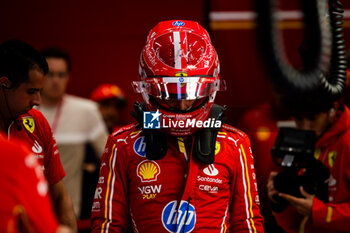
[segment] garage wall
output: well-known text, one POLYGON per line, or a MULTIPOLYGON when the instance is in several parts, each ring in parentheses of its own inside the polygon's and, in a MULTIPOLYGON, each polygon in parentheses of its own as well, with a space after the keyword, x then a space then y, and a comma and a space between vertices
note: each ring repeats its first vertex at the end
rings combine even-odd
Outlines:
MULTIPOLYGON (((254 19, 254 1, 208 0, 174 1, 164 0, 140 1, 142 0, 126 1, 107 0, 99 1, 70 1, 66 0, 56 1, 46 1, 42 0, 30 1, 18 0, 20 1, 1 1, 0 6, 0 42, 12 38, 25 40, 39 49, 49 46, 59 45, 70 53, 72 60, 72 77, 68 89, 69 93, 85 97, 89 96, 94 87, 101 83, 110 82, 120 85, 126 92, 130 103, 142 99, 133 93, 130 82, 138 79, 138 59, 148 31, 159 21, 169 19, 182 19, 195 20, 202 24, 206 24, 205 12, 210 8, 210 21, 209 28, 213 42, 220 56, 222 77, 228 82, 228 92, 218 93, 218 103, 228 105, 228 112, 229 122, 234 124, 244 110, 264 101, 269 97, 266 74, 259 52, 258 41, 254 19), (223 12, 228 14, 228 18, 216 18, 223 12)), ((293 64, 300 67, 300 60, 296 50, 302 39, 302 27, 298 18, 287 19, 283 30, 288 56, 293 64)), ((298 0, 282 1, 281 9, 288 12, 293 12, 298 9, 298 0)), ((346 38, 350 37, 349 29, 350 23, 346 23, 346 38)), ((350 10, 350 2, 344 2, 344 7, 350 10)), ((346 44, 350 48, 349 39, 346 44)))

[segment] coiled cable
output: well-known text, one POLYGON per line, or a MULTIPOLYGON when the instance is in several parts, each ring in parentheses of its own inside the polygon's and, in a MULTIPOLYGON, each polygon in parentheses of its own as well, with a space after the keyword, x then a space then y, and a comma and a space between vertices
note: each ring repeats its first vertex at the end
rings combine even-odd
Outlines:
POLYGON ((336 100, 341 94, 344 88, 346 71, 345 45, 343 37, 342 20, 342 15, 343 11, 341 2, 337 0, 330 0, 329 5, 329 18, 324 18, 327 14, 327 6, 326 1, 320 0, 312 0, 302 1, 304 15, 305 29, 305 34, 309 43, 309 61, 305 63, 302 70, 298 70, 289 63, 285 55, 280 31, 277 28, 277 22, 275 10, 276 0, 256 0, 258 14, 259 36, 270 74, 270 78, 276 90, 287 98, 293 98, 308 95, 321 96, 330 100, 336 100))
POLYGON ((335 100, 339 98, 345 86, 346 74, 347 64, 346 57, 345 44, 342 25, 343 25, 343 14, 344 12, 342 4, 339 0, 329 0, 329 11, 330 21, 332 33, 332 39, 333 43, 332 48, 332 54, 330 64, 330 71, 328 81, 323 74, 321 81, 321 87, 323 87, 325 93, 329 93, 331 98, 335 100))

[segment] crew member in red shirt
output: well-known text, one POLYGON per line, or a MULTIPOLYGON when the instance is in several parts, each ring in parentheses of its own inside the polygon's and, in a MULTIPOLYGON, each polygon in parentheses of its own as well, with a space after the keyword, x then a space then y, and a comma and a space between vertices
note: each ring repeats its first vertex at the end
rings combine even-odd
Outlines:
POLYGON ((11 40, 3 43, 0 47, 0 129, 7 133, 9 139, 18 138, 26 142, 29 147, 37 158, 49 183, 49 188, 54 209, 58 220, 61 224, 66 225, 76 230, 76 220, 74 214, 70 197, 67 193, 62 178, 66 175, 61 164, 57 147, 48 123, 43 115, 32 107, 40 104, 40 91, 43 87, 44 77, 48 70, 47 64, 44 58, 32 47, 26 43, 18 40, 11 40))
POLYGON ((4 165, 0 171, 0 184, 3 190, 0 194, 0 198, 1 202, 0 207, 0 232, 26 232, 49 233, 68 233, 72 231, 68 228, 63 226, 59 226, 54 214, 49 197, 47 181, 37 160, 23 143, 23 142, 15 140, 8 141, 4 135, 0 135, 0 163, 4 165))
MULTIPOLYGON (((277 223, 288 233, 295 233, 299 232, 312 233, 316 232, 321 233, 334 233, 349 232, 350 214, 350 131, 350 111, 348 107, 337 102, 333 103, 321 102, 314 99, 308 102, 306 97, 303 104, 309 108, 300 110, 294 110, 296 124, 299 129, 315 131, 317 139, 314 156, 317 159, 322 162, 325 167, 329 169, 330 175, 326 181, 328 185, 328 197, 326 194, 326 200, 321 200, 317 197, 306 192, 302 186, 299 190, 303 197, 298 197, 284 193, 278 193, 274 184, 274 179, 278 173, 272 171, 268 183, 268 196, 277 208, 279 204, 275 198, 276 194, 288 201, 290 205, 285 209, 281 211, 276 209, 275 216, 277 223)), ((314 175, 320 176, 323 174, 315 174, 314 175)), ((300 102, 299 106, 304 106, 300 102)))

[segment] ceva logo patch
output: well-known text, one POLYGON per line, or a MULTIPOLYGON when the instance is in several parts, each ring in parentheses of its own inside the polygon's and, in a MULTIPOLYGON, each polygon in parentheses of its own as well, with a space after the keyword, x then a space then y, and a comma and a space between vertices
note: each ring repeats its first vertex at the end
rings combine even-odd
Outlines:
POLYGON ((196 221, 196 215, 194 206, 190 204, 186 201, 181 201, 178 209, 178 201, 172 201, 165 206, 162 213, 162 222, 165 229, 170 232, 175 233, 183 233, 181 232, 188 233, 190 232, 194 229, 196 221))

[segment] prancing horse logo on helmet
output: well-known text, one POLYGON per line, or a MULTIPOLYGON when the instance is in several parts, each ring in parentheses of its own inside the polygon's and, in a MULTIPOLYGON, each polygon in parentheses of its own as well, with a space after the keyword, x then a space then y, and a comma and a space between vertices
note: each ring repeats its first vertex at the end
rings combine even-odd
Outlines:
POLYGON ((176 72, 175 75, 177 77, 188 77, 188 76, 187 72, 186 72, 180 71, 182 72, 176 72))
POLYGON ((182 82, 184 82, 184 78, 182 77, 188 77, 188 76, 187 72, 180 71, 182 72, 176 72, 175 76, 177 77, 181 77, 179 78, 179 82, 181 83, 181 88, 186 84, 182 82))

